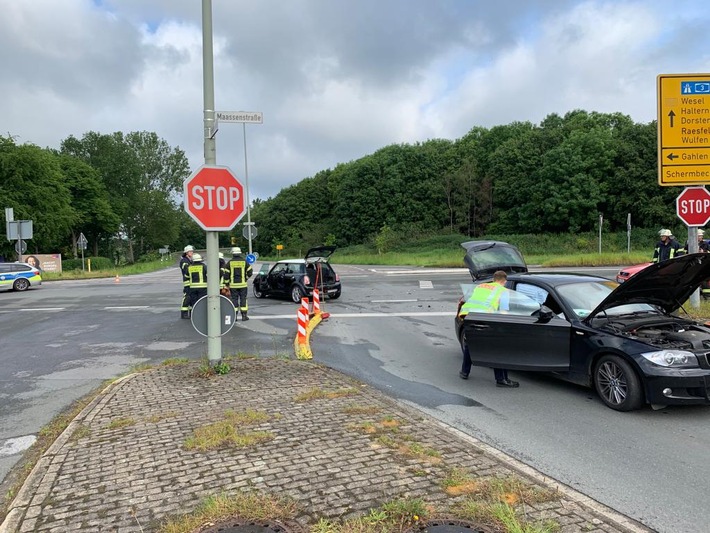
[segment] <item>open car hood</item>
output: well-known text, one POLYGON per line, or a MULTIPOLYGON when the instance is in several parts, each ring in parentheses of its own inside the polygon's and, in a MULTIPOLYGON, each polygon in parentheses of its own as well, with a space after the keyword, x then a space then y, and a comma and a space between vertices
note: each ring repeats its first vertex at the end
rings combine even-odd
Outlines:
POLYGON ((305 261, 320 262, 327 262, 331 256, 337 248, 337 246, 319 246, 308 250, 305 256, 305 261))
POLYGON ((514 246, 501 241, 467 241, 460 245, 467 251, 464 260, 474 281, 484 278, 492 277, 493 273, 498 270, 502 270, 509 274, 513 273, 528 272, 527 266, 519 250, 514 246))
POLYGON ((685 255, 659 263, 651 265, 635 274, 608 295, 589 316, 590 318, 610 308, 620 305, 636 303, 645 303, 658 306, 668 313, 672 313, 681 307, 704 280, 710 278, 710 253, 697 253, 685 255))

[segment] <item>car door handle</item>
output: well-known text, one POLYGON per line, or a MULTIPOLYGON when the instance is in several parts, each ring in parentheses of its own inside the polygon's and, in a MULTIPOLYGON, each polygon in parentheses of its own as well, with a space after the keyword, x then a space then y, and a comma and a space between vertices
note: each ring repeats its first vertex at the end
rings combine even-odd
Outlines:
POLYGON ((490 326, 481 324, 473 324, 473 329, 478 330, 482 330, 489 329, 490 326))

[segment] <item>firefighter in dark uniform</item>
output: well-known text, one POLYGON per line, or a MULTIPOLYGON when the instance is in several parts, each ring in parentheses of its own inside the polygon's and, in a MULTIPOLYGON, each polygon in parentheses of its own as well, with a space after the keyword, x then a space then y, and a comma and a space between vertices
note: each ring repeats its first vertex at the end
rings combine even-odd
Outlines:
POLYGON ((252 266, 248 264, 239 247, 233 247, 231 251, 232 253, 232 259, 226 265, 226 269, 228 273, 228 282, 230 290, 230 296, 236 310, 237 314, 241 313, 243 321, 249 320, 248 316, 247 291, 247 282, 253 273, 252 266))
POLYGON ((192 263, 194 250, 193 246, 189 245, 185 247, 179 262, 179 267, 181 271, 183 283, 183 296, 181 304, 181 319, 190 319, 190 309, 188 291, 189 293, 189 287, 188 268, 192 263))
POLYGON ((659 232, 660 239, 657 243, 653 255, 652 262, 656 263, 668 260, 682 254, 682 253, 679 243, 673 238, 670 230, 666 229, 661 229, 659 232))
POLYGON ((207 269, 200 254, 195 253, 193 256, 193 263, 188 267, 189 289, 189 305, 191 309, 199 299, 207 294, 207 269))
POLYGON ((227 294, 229 290, 228 287, 229 276, 229 272, 227 268, 227 263, 222 252, 218 252, 219 264, 219 269, 220 281, 219 286, 220 294, 231 298, 231 294, 227 294))

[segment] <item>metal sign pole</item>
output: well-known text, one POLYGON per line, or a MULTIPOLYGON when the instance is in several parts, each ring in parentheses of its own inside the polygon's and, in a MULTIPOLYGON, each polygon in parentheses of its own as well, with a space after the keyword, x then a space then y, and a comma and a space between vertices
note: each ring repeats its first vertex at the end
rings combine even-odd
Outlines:
MULTIPOLYGON (((214 134, 215 126, 213 44, 212 17, 212 0, 202 0, 203 70, 204 131, 204 156, 206 165, 216 165, 216 142, 214 134)), ((219 233, 215 231, 206 231, 207 257, 207 334, 208 360, 211 365, 218 363, 222 357, 220 313, 219 278, 219 233)))
POLYGON ((245 161, 245 174, 246 204, 247 220, 247 224, 249 228, 248 237, 248 246, 249 254, 252 254, 252 233, 251 228, 250 209, 249 186, 248 174, 247 155, 246 127, 246 122, 243 122, 244 159, 245 161))

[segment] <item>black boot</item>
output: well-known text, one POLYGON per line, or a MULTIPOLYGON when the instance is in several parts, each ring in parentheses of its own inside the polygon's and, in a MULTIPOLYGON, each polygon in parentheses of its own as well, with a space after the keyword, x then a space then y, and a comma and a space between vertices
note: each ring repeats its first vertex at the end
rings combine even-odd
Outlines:
POLYGON ((189 312, 187 311, 181 311, 181 319, 189 319, 189 312))
POLYGON ((248 315, 247 317, 247 312, 242 312, 242 321, 246 321, 249 320, 248 315))

